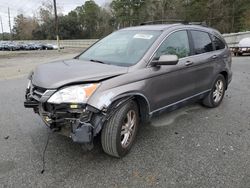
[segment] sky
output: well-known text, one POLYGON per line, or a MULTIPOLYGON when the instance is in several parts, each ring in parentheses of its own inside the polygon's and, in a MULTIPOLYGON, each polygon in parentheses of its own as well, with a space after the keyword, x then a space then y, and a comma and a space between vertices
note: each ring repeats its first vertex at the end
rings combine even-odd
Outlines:
MULTIPOLYGON (((24 13, 24 15, 31 16, 35 14, 36 14, 37 10, 41 5, 44 0, 5 0, 0 0, 0 16, 2 19, 4 32, 9 32, 8 13, 8 6, 10 10, 11 20, 11 27, 13 27, 14 19, 15 16, 19 13, 24 13)), ((57 0, 57 6, 59 7, 63 14, 65 14, 72 10, 77 6, 84 4, 85 0, 57 0)), ((101 6, 105 4, 108 0, 95 0, 96 3, 101 6)), ((0 33, 2 33, 1 26, 0 24, 0 33)), ((46 1, 54 1, 52 0, 45 0, 46 1)))

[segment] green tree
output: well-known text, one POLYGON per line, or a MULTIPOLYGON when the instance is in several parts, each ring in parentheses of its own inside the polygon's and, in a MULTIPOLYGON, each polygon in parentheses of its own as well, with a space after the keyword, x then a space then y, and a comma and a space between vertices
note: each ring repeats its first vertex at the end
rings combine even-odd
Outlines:
POLYGON ((112 12, 113 15, 116 20, 116 24, 118 28, 122 27, 126 27, 134 25, 138 25, 142 20, 145 20, 142 18, 145 18, 145 14, 143 14, 143 8, 147 7, 146 6, 146 1, 144 0, 113 0, 111 4, 111 8, 112 12))
MULTIPOLYGON (((250 26, 249 18, 250 14, 250 0, 163 0, 114 0, 102 7, 98 6, 93 0, 87 0, 83 5, 76 8, 66 15, 59 15, 59 34, 62 39, 93 38, 100 38, 119 28, 137 25, 142 22, 160 20, 184 20, 192 22, 205 21, 208 25, 217 29, 223 33, 235 32, 249 30, 250 26)), ((18 15, 15 19, 14 27, 13 31, 16 39, 55 39, 55 23, 54 18, 53 5, 51 1, 47 0, 42 5, 39 10, 39 17, 37 18, 26 17, 22 14, 18 15)))
POLYGON ((36 18, 26 17, 22 14, 20 14, 15 17, 14 22, 13 30, 14 36, 15 39, 24 40, 32 39, 33 36, 32 35, 33 31, 39 26, 36 18))
POLYGON ((85 34, 83 35, 87 38, 95 38, 96 36, 96 31, 98 30, 100 19, 99 12, 100 14, 100 7, 92 0, 88 0, 90 1, 86 1, 85 4, 80 7, 77 7, 76 10, 78 14, 80 23, 81 23, 82 29, 83 29, 85 34))
POLYGON ((83 31, 82 38, 98 38, 103 37, 103 36, 108 34, 114 30, 114 21, 109 11, 105 9, 98 6, 93 0, 88 0, 90 1, 86 1, 84 5, 77 7, 74 11, 77 15, 80 27, 83 31))
POLYGON ((34 29, 32 34, 34 39, 39 39, 37 40, 46 39, 54 39, 56 38, 55 31, 55 24, 53 10, 53 5, 51 1, 48 0, 43 2, 41 7, 39 9, 39 25, 35 30, 34 29))

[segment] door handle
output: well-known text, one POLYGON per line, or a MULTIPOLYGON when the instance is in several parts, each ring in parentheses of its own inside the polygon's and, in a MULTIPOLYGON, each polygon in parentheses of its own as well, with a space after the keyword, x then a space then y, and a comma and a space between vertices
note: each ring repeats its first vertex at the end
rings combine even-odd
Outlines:
POLYGON ((212 59, 216 59, 218 56, 217 55, 213 55, 212 58, 212 59))
POLYGON ((186 61, 185 66, 189 66, 193 64, 193 62, 191 61, 186 61))

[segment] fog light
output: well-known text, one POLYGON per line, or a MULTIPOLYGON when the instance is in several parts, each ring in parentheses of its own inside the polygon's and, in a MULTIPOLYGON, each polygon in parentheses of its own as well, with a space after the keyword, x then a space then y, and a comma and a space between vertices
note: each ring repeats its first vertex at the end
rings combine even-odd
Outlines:
POLYGON ((76 104, 71 104, 70 107, 72 109, 77 109, 78 107, 78 105, 76 104))

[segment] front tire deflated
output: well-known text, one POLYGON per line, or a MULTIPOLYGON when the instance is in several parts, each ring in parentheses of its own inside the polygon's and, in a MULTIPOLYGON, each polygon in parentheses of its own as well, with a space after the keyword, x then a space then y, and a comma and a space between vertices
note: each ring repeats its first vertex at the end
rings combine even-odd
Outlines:
POLYGON ((131 100, 130 100, 117 109, 116 111, 105 124, 103 127, 101 135, 101 141, 103 149, 106 153, 112 156, 120 158, 121 157, 125 156, 130 150, 134 142, 137 132, 139 124, 139 114, 138 107, 135 101, 131 100))

